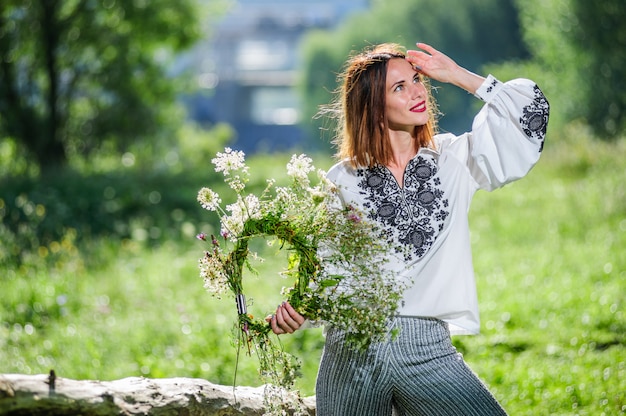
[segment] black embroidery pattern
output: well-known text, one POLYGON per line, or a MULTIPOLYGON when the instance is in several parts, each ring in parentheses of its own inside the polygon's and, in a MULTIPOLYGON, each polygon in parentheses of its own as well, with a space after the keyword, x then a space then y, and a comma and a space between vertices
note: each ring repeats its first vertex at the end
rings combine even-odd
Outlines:
POLYGON ((437 175, 437 166, 433 159, 419 155, 410 161, 406 169, 404 177, 404 188, 400 188, 390 171, 382 165, 367 169, 359 169, 357 173, 361 179, 358 185, 365 201, 364 206, 370 218, 379 222, 382 226, 380 237, 388 241, 394 246, 399 242, 405 250, 403 252, 406 260, 419 259, 427 253, 444 227, 445 221, 449 214, 448 208, 449 202, 444 197, 440 179, 437 175))
POLYGON ((523 112, 520 118, 521 127, 527 136, 531 138, 541 140, 540 153, 543 149, 545 136, 546 134, 549 115, 549 104, 546 98, 539 88, 535 84, 534 89, 534 93, 535 97, 532 102, 532 103, 523 108, 523 112))
POLYGON ((490 86, 488 87, 487 88, 487 92, 490 93, 497 84, 498 82, 497 80, 493 79, 490 86))

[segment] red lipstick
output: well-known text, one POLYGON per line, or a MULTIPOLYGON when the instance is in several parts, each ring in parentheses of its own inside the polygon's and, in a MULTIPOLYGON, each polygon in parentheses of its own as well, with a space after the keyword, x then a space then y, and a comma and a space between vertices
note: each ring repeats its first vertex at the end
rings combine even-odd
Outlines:
POLYGON ((422 112, 426 111, 426 101, 422 101, 410 108, 410 111, 413 112, 422 112))

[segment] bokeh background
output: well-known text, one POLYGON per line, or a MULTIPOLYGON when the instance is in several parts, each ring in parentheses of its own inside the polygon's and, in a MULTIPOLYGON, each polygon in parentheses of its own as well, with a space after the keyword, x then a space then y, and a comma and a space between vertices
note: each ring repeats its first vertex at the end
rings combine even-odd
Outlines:
MULTIPOLYGON (((219 384, 237 384, 258 385, 255 358, 236 354, 232 336, 235 312, 232 299, 215 299, 204 291, 196 263, 205 247, 194 236, 199 232, 216 232, 218 219, 198 206, 195 195, 202 185, 226 192, 222 179, 212 170, 211 159, 226 146, 245 151, 252 172, 251 189, 262 189, 267 178, 285 179, 285 163, 293 153, 306 152, 322 170, 333 164, 333 125, 317 115, 320 106, 329 103, 344 61, 351 52, 379 42, 395 42, 412 49, 416 41, 430 43, 472 71, 506 80, 523 76, 537 81, 551 103, 551 119, 543 158, 527 178, 493 193, 478 193, 470 213, 473 245, 483 324, 481 336, 454 338, 455 345, 513 415, 625 415, 626 365, 624 306, 626 283, 626 8, 621 0, 317 0, 299 1, 277 0, 3 0, 0 4, 0 350, 0 373, 39 374, 54 369, 60 377, 109 380, 131 376, 162 377, 200 377, 219 384)), ((258 250, 266 259, 249 278, 249 292, 258 314, 270 313, 281 298, 284 253, 259 243, 258 250)), ((441 130, 459 133, 468 130, 481 102, 450 86, 435 83, 441 130)), ((285 346, 303 361, 299 389, 313 395, 316 370, 324 339, 319 328, 282 338, 285 346)))

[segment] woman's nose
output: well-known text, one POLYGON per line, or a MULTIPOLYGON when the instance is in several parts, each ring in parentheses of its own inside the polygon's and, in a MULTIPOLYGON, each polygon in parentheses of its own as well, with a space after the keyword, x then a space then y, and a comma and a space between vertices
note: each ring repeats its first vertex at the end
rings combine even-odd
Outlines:
POLYGON ((417 83, 419 84, 413 84, 412 87, 411 92, 411 96, 414 100, 416 98, 420 98, 424 95, 424 91, 425 91, 421 83, 417 83))

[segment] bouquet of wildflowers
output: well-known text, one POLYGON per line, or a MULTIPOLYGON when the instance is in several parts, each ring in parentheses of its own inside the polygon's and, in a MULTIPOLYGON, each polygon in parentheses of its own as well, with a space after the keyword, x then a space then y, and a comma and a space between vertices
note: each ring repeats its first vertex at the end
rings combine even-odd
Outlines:
MULTIPOLYGON (((391 249, 382 245, 376 235, 375 226, 366 220, 365 215, 352 207, 342 207, 339 201, 336 187, 326 179, 324 171, 316 169, 306 155, 294 155, 287 165, 287 174, 291 179, 288 187, 276 186, 274 179, 268 179, 266 188, 259 196, 245 192, 250 173, 242 152, 227 148, 212 160, 216 170, 224 175, 225 181, 236 196, 236 201, 223 208, 221 196, 209 188, 202 188, 198 194, 198 201, 206 209, 217 213, 220 218, 220 238, 203 234, 197 236, 210 244, 199 261, 200 275, 204 280, 204 287, 215 296, 230 294, 234 297, 238 319, 238 347, 245 345, 249 353, 255 353, 259 358, 261 378, 270 386, 292 390, 299 365, 294 357, 284 351, 265 319, 255 319, 248 314, 243 284, 243 265, 251 269, 248 245, 252 238, 259 237, 276 239, 290 250, 289 260, 283 274, 293 279, 293 285, 283 290, 285 298, 297 311, 308 319, 336 327, 345 332, 347 342, 357 349, 364 350, 369 344, 383 339, 388 334, 387 321, 395 312, 404 287, 385 267, 385 251, 391 249), (316 183, 311 182, 310 175, 317 178, 316 183)), ((277 409, 277 389, 271 389, 269 404, 277 409)))

